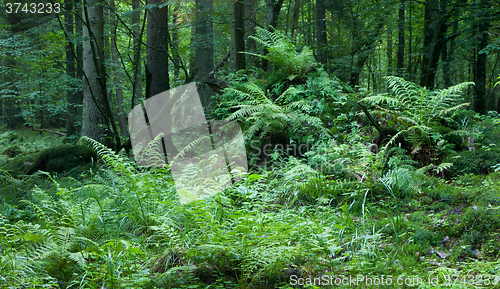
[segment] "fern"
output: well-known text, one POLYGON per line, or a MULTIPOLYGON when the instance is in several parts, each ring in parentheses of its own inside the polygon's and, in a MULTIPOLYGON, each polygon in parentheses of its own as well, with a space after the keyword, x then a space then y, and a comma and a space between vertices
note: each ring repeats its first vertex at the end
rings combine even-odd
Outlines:
POLYGON ((112 149, 108 148, 102 144, 86 136, 82 136, 78 142, 78 144, 84 144, 90 147, 95 151, 99 158, 100 158, 110 167, 116 172, 121 173, 126 175, 130 175, 137 172, 134 168, 123 156, 119 154, 117 155, 112 149))
POLYGON ((388 86, 393 95, 386 94, 371 96, 363 99, 363 101, 372 104, 385 104, 387 112, 399 117, 406 122, 422 126, 431 126, 450 112, 465 107, 469 103, 460 103, 460 94, 469 86, 474 84, 471 82, 466 82, 444 89, 436 91, 431 91, 426 88, 423 88, 414 83, 407 81, 402 78, 394 76, 386 76, 388 86))
POLYGON ((291 131, 304 130, 304 123, 314 129, 318 134, 322 136, 331 134, 323 125, 319 118, 310 116, 307 113, 309 106, 302 100, 287 103, 285 99, 296 89, 292 87, 288 88, 279 98, 274 101, 268 98, 264 90, 252 83, 244 86, 246 92, 229 88, 229 90, 241 96, 245 103, 233 106, 237 110, 228 117, 228 121, 235 120, 241 120, 249 125, 246 131, 246 137, 251 138, 255 136, 260 132, 259 137, 264 137, 269 134, 285 130, 291 131))
POLYGON ((397 124, 396 129, 399 131, 390 139, 383 152, 394 144, 398 138, 403 137, 408 141, 413 144, 413 153, 417 152, 425 145, 430 146, 437 141, 430 138, 433 132, 433 128, 436 127, 441 119, 447 119, 447 115, 451 112, 464 108, 469 103, 461 103, 461 93, 468 87, 474 83, 466 82, 444 89, 432 91, 396 76, 386 76, 389 89, 392 94, 383 94, 366 97, 361 101, 371 104, 376 105, 376 109, 381 113, 394 117, 397 124))
POLYGON ((295 45, 282 33, 274 29, 271 31, 257 27, 256 28, 256 36, 251 36, 249 37, 265 47, 270 52, 265 55, 250 53, 246 53, 248 54, 269 60, 272 63, 278 68, 283 69, 286 74, 293 79, 295 77, 302 76, 310 70, 316 63, 312 52, 309 47, 305 46, 300 52, 297 52, 295 45))

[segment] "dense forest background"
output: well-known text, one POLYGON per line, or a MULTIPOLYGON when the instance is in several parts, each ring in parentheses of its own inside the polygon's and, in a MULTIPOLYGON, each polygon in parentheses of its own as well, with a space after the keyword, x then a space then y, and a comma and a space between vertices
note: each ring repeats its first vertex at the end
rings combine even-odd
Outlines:
POLYGON ((468 92, 474 110, 482 114, 490 110, 499 111, 498 94, 493 85, 499 73, 498 1, 380 1, 376 2, 328 1, 200 1, 134 3, 108 2, 64 2, 58 10, 47 7, 35 13, 24 5, 17 6, 17 13, 2 13, 2 83, 1 122, 10 127, 25 125, 41 128, 67 126, 68 137, 77 132, 97 139, 106 134, 118 148, 127 138, 126 115, 130 109, 144 99, 181 84, 197 81, 209 87, 204 91, 204 105, 210 105, 215 91, 224 88, 223 75, 240 70, 270 72, 274 69, 268 62, 248 53, 263 53, 263 47, 247 37, 255 35, 255 28, 274 29, 286 35, 297 48, 310 47, 316 60, 324 69, 355 90, 368 91, 386 91, 384 76, 396 75, 430 89, 441 88, 468 81, 476 83, 468 92))
POLYGON ((0 17, 0 275, 0 288, 291 288, 369 288, 441 288, 500 287, 500 2, 496 0, 314 0, 266 0, 124 1, 4 2, 0 17), (183 135, 170 136, 179 120, 165 112, 181 112, 194 119, 201 112, 186 106, 181 94, 171 93, 163 107, 152 101, 160 93, 195 82, 206 120, 219 120, 242 127, 241 143, 227 140, 235 127, 206 130, 202 138, 194 128, 183 135), (137 107, 147 125, 166 119, 165 134, 150 135, 139 151, 134 143, 140 136, 127 117, 137 107), (245 162, 234 161, 235 151, 246 151, 245 162), (220 148, 220 157, 206 157, 206 141, 210 152, 220 148), (224 179, 214 171, 221 168, 229 172, 224 179), (157 109, 159 117, 150 115, 147 109, 157 109), (183 203, 187 196, 200 196, 183 203))

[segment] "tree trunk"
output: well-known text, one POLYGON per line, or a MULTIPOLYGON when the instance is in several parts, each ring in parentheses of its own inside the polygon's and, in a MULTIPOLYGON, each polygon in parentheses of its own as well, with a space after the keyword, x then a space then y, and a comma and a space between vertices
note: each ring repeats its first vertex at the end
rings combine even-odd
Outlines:
MULTIPOLYGON (((196 0, 196 10, 198 13, 196 20, 195 49, 195 58, 194 60, 197 71, 197 75, 196 80, 204 79, 208 77, 214 66, 213 28, 213 21, 211 15, 213 8, 213 0, 196 0)), ((198 91, 200 96, 201 102, 204 108, 209 109, 212 107, 213 99, 212 101, 213 90, 206 85, 199 87, 198 91)))
MULTIPOLYGON (((155 7, 151 8, 148 12, 147 19, 147 37, 146 82, 146 98, 150 98, 154 96, 170 89, 168 62, 169 58, 168 51, 169 40, 168 19, 168 4, 161 8, 155 7)), ((166 153, 175 156, 178 152, 172 141, 171 126, 171 118, 170 111, 165 112, 165 123, 162 123, 165 135, 164 138, 166 153)), ((149 0, 148 4, 155 5, 163 4, 163 0, 149 0)))
POLYGON ((294 43, 295 43, 295 39, 294 34, 298 27, 298 23, 300 10, 300 0, 295 0, 294 8, 293 12, 293 16, 291 34, 291 38, 293 42, 294 43))
MULTIPOLYGON (((455 56, 455 53, 456 41, 454 36, 450 41, 449 49, 448 58, 449 59, 447 63, 448 67, 448 71, 449 69, 451 72, 452 67, 451 63, 455 56)), ((453 35, 457 35, 458 31, 458 21, 455 21, 453 24, 453 35)), ((450 86, 452 83, 456 83, 456 80, 454 80, 453 74, 450 74, 450 86)))
POLYGON ((412 42, 413 38, 412 19, 412 7, 410 2, 409 4, 409 10, 408 8, 409 16, 409 21, 408 25, 409 35, 408 54, 408 66, 407 70, 408 78, 410 81, 414 81, 413 64, 413 55, 412 42))
POLYGON ((133 89, 133 93, 131 105, 134 108, 136 100, 141 99, 142 93, 142 67, 140 53, 141 55, 141 39, 142 41, 141 22, 140 0, 132 0, 132 22, 133 44, 133 54, 134 52, 133 61, 134 72, 133 89))
POLYGON ((278 20, 282 5, 284 0, 266 0, 266 9, 267 7, 266 14, 266 26, 268 29, 272 26, 273 28, 277 28, 276 25, 277 27, 278 20))
POLYGON ((232 70, 238 70, 245 69, 246 65, 245 60, 245 54, 240 52, 245 52, 245 37, 243 21, 244 21, 244 5, 242 0, 235 0, 237 1, 232 1, 234 20, 233 26, 231 30, 231 44, 232 66, 232 70))
POLYGON ((317 60, 319 63, 326 64, 328 56, 327 53, 327 41, 326 20, 325 9, 326 7, 325 0, 316 0, 316 20, 317 50, 317 60))
POLYGON ((83 87, 83 102, 82 125, 82 136, 86 136, 102 143, 104 131, 103 126, 105 122, 104 117, 104 108, 106 99, 105 76, 103 64, 104 54, 104 32, 103 3, 97 0, 84 3, 84 20, 86 24, 83 29, 84 42, 83 45, 83 70, 84 74, 83 87))
MULTIPOLYGON (((80 1, 76 0, 78 4, 78 8, 77 13, 78 17, 75 17, 75 31, 77 39, 76 44, 76 58, 77 70, 76 75, 77 79, 82 80, 84 79, 83 70, 83 41, 82 43, 83 35, 83 9, 80 1)), ((83 86, 80 86, 76 93, 76 104, 78 105, 76 109, 76 116, 82 116, 83 112, 83 86)), ((75 127, 77 132, 81 132, 81 125, 75 127)))
POLYGON ((448 25, 446 25, 447 17, 445 12, 446 6, 446 0, 442 0, 439 6, 439 0, 428 0, 425 7, 424 38, 423 55, 421 69, 420 86, 432 89, 434 88, 435 76, 439 61, 439 57, 442 45, 446 42, 445 36, 448 25))
POLYGON ((372 53, 377 44, 376 42, 384 23, 383 18, 379 18, 374 31, 363 37, 360 37, 357 30, 353 28, 353 39, 357 39, 358 41, 354 47, 352 47, 351 56, 352 66, 351 64, 352 69, 350 73, 349 85, 354 88, 360 84, 359 80, 361 72, 366 62, 372 53), (357 56, 357 60, 355 62, 354 58, 355 54, 357 56))
POLYGON ((387 75, 392 75, 393 73, 393 44, 392 27, 388 27, 387 36, 387 75))
POLYGON ((489 23, 484 20, 480 24, 478 28, 479 39, 479 43, 477 51, 477 56, 476 60, 474 74, 475 72, 474 79, 475 84, 474 89, 475 94, 474 101, 474 110, 481 114, 486 114, 487 110, 486 104, 487 100, 486 87, 486 72, 487 54, 481 51, 488 45, 488 35, 489 23))
MULTIPOLYGON (((173 52, 177 52, 178 53, 173 53, 172 58, 173 58, 174 66, 174 79, 179 79, 180 75, 181 61, 181 59, 178 52, 179 48, 179 36, 178 32, 179 18, 179 14, 180 2, 177 2, 174 7, 172 15, 172 19, 173 29, 171 29, 171 33, 172 37, 171 42, 171 48, 173 52)), ((189 75, 185 75, 186 79, 189 75)))
MULTIPOLYGON (((350 80, 350 86, 354 88, 355 86, 359 86, 360 75, 363 68, 370 55, 369 53, 366 53, 362 55, 359 55, 355 65, 351 73, 350 80)), ((371 52, 371 47, 370 50, 371 52)))
MULTIPOLYGON (((245 31, 248 36, 255 35, 256 5, 256 0, 246 0, 244 3, 244 17, 247 21, 245 23, 245 31)), ((246 41, 246 51, 248 52, 257 53, 257 48, 255 40, 247 38, 246 41)), ((248 65, 252 66, 256 66, 258 61, 256 57, 247 55, 245 60, 248 65)))
MULTIPOLYGON (((274 28, 275 30, 277 25, 280 11, 284 0, 265 0, 266 6, 266 27, 270 32, 274 28)), ((266 71, 271 71, 272 68, 267 59, 262 59, 262 66, 260 67, 266 71)), ((264 48, 263 55, 267 54, 268 50, 264 48)))
POLYGON ((441 50, 441 54, 442 68, 443 77, 444 85, 445 87, 449 87, 451 86, 450 69, 450 58, 448 54, 448 47, 447 43, 444 43, 441 50))
MULTIPOLYGON (((168 46, 168 5, 163 6, 162 8, 154 7, 148 11, 147 20, 147 58, 146 69, 147 85, 146 89, 147 93, 146 98, 149 98, 155 95, 170 89, 169 78, 169 71, 168 67, 169 63, 168 46)), ((159 5, 163 3, 161 0, 149 0, 148 5, 159 5)))
POLYGON ((123 104, 123 94, 119 75, 118 70, 119 65, 118 58, 117 44, 116 40, 117 34, 117 26, 115 10, 115 2, 116 1, 112 0, 109 2, 112 14, 110 16, 112 20, 110 24, 111 26, 112 32, 110 36, 111 38, 111 52, 112 62, 114 67, 112 72, 114 85, 116 96, 116 100, 118 112, 118 117, 120 132, 120 136, 125 137, 128 135, 124 109, 123 104))
MULTIPOLYGON (((73 0, 65 0, 65 28, 67 37, 66 50, 66 74, 70 80, 76 78, 75 59, 75 47, 73 43, 74 39, 74 19, 72 11, 73 11, 73 0)), ((72 136, 75 132, 74 122, 76 117, 76 108, 75 110, 76 98, 75 91, 73 86, 70 81, 69 87, 66 92, 67 96, 67 111, 66 136, 72 136)))
POLYGON ((403 75, 404 60, 405 38, 405 0, 400 0, 399 9, 399 15, 398 36, 398 43, 397 64, 397 75, 400 77, 404 76, 403 75))

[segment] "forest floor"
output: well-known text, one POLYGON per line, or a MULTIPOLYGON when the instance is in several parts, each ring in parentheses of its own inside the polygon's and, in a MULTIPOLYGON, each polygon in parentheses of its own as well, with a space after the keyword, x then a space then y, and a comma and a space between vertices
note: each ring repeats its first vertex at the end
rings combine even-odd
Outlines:
POLYGON ((132 169, 122 164, 134 164, 123 152, 106 164, 81 147, 72 147, 72 158, 82 160, 73 164, 55 151, 65 151, 64 137, 26 130, 0 131, 0 238, 1 242, 0 283, 2 288, 318 288, 443 288, 500 287, 500 171, 485 175, 463 174, 450 178, 423 175, 400 180, 409 184, 414 182, 419 189, 411 193, 400 186, 376 181, 374 177, 336 179, 321 177, 300 159, 274 156, 274 163, 266 168, 253 166, 245 179, 212 198, 183 205, 179 205, 171 174, 168 169, 132 169), (40 162, 43 150, 57 147, 40 162), (48 173, 32 170, 36 165, 53 171, 48 173), (60 162, 65 163, 75 167, 64 167, 60 162))

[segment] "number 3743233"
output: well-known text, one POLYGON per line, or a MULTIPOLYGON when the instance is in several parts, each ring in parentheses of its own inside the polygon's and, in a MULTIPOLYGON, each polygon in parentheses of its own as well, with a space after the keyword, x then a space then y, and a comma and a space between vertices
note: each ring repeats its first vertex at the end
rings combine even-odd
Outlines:
POLYGON ((5 5, 6 12, 10 14, 15 13, 33 13, 43 14, 60 13, 61 9, 61 3, 32 3, 10 2, 6 2, 5 5))

